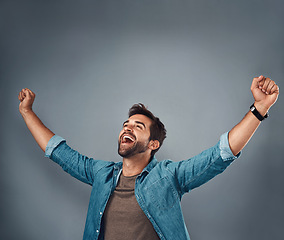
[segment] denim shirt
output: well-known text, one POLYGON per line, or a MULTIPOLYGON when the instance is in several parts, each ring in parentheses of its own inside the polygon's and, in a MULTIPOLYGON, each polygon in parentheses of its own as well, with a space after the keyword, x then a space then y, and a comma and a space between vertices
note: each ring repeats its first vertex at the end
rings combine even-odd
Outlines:
MULTIPOLYGON (((187 160, 176 162, 169 160, 164 160, 160 162, 154 157, 136 179, 135 188, 135 195, 138 203, 152 224, 159 237, 163 240, 190 239, 184 220, 180 202, 183 194, 189 192, 193 189, 205 183, 225 170, 231 163, 235 159, 241 154, 234 156, 230 149, 228 141, 228 133, 224 133, 217 144, 194 157, 187 160)), ((117 184, 120 175, 122 171, 122 162, 117 163, 93 159, 85 156, 74 150, 67 145, 65 140, 59 136, 54 135, 47 144, 45 156, 50 158, 57 163, 67 172, 79 180, 92 186, 92 188, 86 221, 83 239, 103 239, 104 234, 101 225, 104 212, 107 203, 117 184)))

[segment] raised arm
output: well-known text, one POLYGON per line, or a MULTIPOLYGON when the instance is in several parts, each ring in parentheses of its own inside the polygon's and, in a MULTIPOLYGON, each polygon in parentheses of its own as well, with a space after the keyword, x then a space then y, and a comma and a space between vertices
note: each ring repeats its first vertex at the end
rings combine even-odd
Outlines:
MULTIPOLYGON (((264 76, 262 76, 253 79, 251 87, 251 91, 255 100, 254 105, 257 111, 264 117, 270 108, 276 101, 278 97, 279 93, 279 88, 274 81, 269 78, 265 78, 264 76)), ((229 133, 229 144, 233 154, 236 155, 243 149, 250 139, 261 122, 250 110, 246 115, 229 133)))
POLYGON ((48 142, 52 137, 55 134, 47 128, 41 121, 35 113, 33 112, 32 107, 35 98, 35 94, 30 90, 26 88, 19 93, 18 97, 19 101, 20 99, 19 110, 28 128, 32 134, 34 138, 42 150, 45 151, 48 142))

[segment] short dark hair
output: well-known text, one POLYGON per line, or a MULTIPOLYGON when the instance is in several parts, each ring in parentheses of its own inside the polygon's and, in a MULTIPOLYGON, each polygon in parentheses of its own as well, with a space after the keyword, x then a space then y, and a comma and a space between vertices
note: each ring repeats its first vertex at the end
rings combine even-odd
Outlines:
POLYGON ((164 140, 166 137, 166 130, 164 125, 160 120, 158 117, 154 116, 152 112, 147 109, 142 103, 137 103, 139 104, 135 104, 129 109, 128 116, 130 117, 137 114, 141 114, 144 115, 152 120, 152 123, 150 127, 150 136, 149 140, 158 140, 160 144, 158 149, 152 150, 151 155, 152 157, 157 152, 162 145, 164 140))

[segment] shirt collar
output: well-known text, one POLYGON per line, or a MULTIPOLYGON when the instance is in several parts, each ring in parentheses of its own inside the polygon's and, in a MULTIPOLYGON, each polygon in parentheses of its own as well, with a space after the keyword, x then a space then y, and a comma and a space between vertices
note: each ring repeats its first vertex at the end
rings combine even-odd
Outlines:
MULTIPOLYGON (((157 164, 158 162, 155 156, 153 156, 147 166, 143 169, 142 173, 146 171, 147 172, 149 173, 157 164)), ((115 163, 114 168, 117 169, 122 169, 122 162, 117 162, 119 163, 115 163)))
POLYGON ((118 163, 115 163, 114 168, 119 170, 122 169, 122 164, 124 163, 120 162, 116 162, 118 163))
POLYGON ((143 169, 142 173, 146 171, 147 172, 149 173, 157 164, 158 162, 156 158, 154 157, 156 156, 153 156, 147 166, 143 169))

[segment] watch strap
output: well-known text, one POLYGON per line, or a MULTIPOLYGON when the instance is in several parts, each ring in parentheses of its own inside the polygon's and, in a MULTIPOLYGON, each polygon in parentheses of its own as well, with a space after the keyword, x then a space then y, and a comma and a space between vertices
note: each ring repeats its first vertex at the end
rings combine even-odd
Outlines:
POLYGON ((259 121, 264 121, 262 120, 266 119, 269 115, 267 112, 265 116, 262 116, 258 111, 254 105, 253 103, 250 107, 250 111, 254 114, 256 118, 258 118, 259 121))

